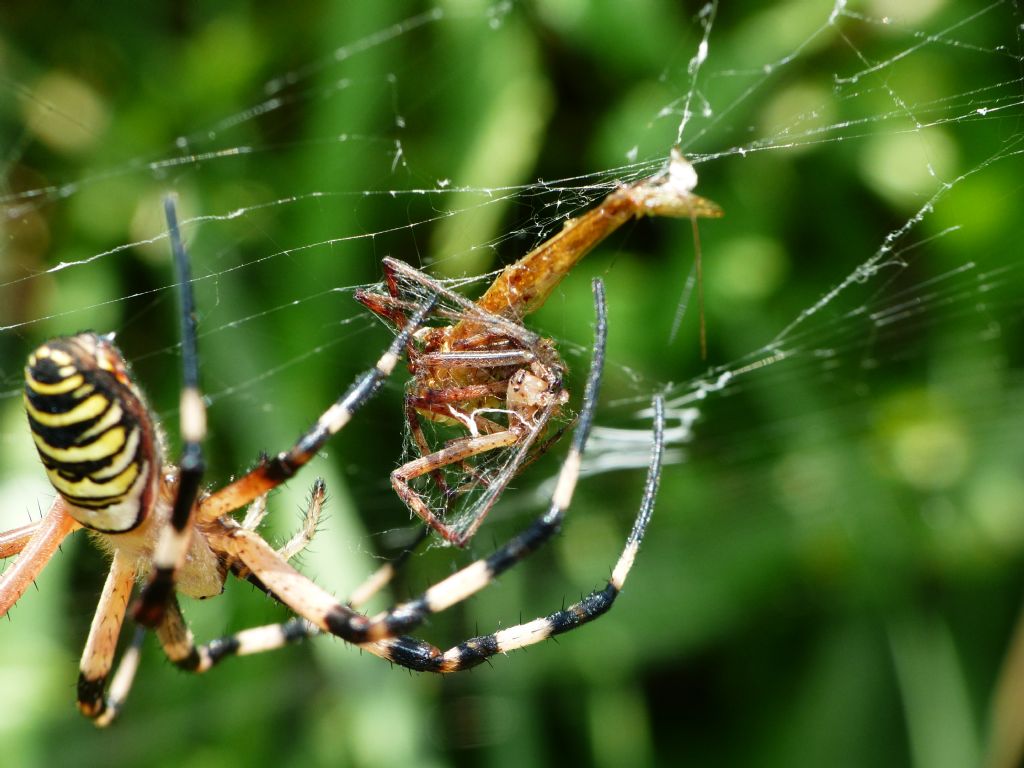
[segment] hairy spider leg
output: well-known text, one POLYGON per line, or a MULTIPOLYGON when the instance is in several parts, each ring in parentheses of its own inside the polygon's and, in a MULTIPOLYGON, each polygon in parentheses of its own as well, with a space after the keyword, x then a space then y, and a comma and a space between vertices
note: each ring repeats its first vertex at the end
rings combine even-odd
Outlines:
MULTIPOLYGON (((324 504, 326 500, 326 484, 322 478, 315 478, 300 528, 281 546, 277 550, 278 555, 286 560, 290 560, 304 550, 312 540, 320 521, 324 504)), ((241 525, 244 530, 255 531, 266 515, 266 495, 262 495, 252 502, 241 525)), ((234 575, 242 579, 249 579, 250 573, 243 563, 232 561, 227 565, 234 575)))
POLYGON ((0 617, 4 616, 17 601, 42 570, 67 536, 82 526, 79 522, 67 514, 64 499, 58 495, 49 510, 42 519, 4 534, 0 558, 6 558, 20 554, 15 563, 6 569, 0 578, 0 617))

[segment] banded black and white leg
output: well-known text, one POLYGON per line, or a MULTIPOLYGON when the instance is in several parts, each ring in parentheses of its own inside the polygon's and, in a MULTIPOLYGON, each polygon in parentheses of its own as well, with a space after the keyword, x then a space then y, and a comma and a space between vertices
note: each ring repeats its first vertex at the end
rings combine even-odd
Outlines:
POLYGON ((169 522, 159 532, 153 557, 153 571, 133 610, 134 619, 141 625, 152 628, 158 626, 174 592, 175 573, 181 567, 187 554, 192 530, 193 507, 198 496, 205 467, 202 445, 206 432, 206 411, 199 385, 196 319, 188 257, 183 245, 177 219, 175 196, 169 195, 163 200, 176 276, 179 282, 183 386, 180 397, 180 432, 183 444, 178 470, 177 486, 169 522))

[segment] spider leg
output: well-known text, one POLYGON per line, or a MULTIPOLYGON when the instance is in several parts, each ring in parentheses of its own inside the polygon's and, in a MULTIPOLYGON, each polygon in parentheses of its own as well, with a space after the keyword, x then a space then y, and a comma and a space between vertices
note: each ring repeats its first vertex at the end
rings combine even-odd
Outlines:
POLYGON ((568 455, 563 463, 549 509, 526 530, 487 557, 464 568, 430 588, 420 596, 371 619, 338 602, 332 595, 305 577, 280 558, 269 545, 258 536, 237 526, 223 532, 213 533, 208 537, 214 547, 245 564, 269 594, 321 629, 356 644, 365 644, 396 637, 418 626, 431 614, 444 610, 478 592, 511 566, 528 556, 558 532, 574 491, 581 464, 582 453, 591 428, 599 391, 607 334, 607 318, 603 285, 598 279, 593 284, 597 316, 593 356, 584 394, 583 403, 568 455))
MULTIPOLYGON (((417 398, 407 392, 404 401, 404 407, 406 419, 410 434, 420 455, 427 455, 432 451, 426 439, 416 406, 417 398)), ((431 473, 433 481, 440 492, 445 496, 448 492, 448 487, 444 477, 444 473, 439 469, 431 473)))
POLYGON ((248 503, 288 480, 317 453, 326 441, 346 425, 354 413, 374 395, 392 372, 413 331, 422 323, 431 310, 436 299, 431 299, 420 306, 407 324, 395 338, 373 368, 358 377, 345 394, 323 413, 314 425, 289 449, 268 460, 264 460, 252 471, 203 499, 198 505, 197 522, 211 522, 248 503))
POLYGON ((306 548, 315 534, 319 523, 324 503, 326 499, 326 485, 322 478, 317 478, 314 483, 303 519, 301 528, 292 535, 286 543, 277 549, 277 553, 286 560, 290 560, 306 548))
POLYGON ((0 559, 7 559, 20 553, 25 547, 42 525, 42 520, 38 520, 19 527, 0 533, 0 559))
POLYGON ((122 656, 107 693, 104 710, 94 721, 96 727, 106 727, 116 719, 129 693, 141 659, 141 650, 146 634, 146 628, 137 625, 131 643, 122 656))
POLYGON ((18 558, 0 577, 0 616, 4 616, 38 575, 68 534, 82 526, 66 513, 64 499, 58 495, 46 515, 38 522, 15 530, 5 536, 4 558, 21 552, 18 558), (26 539, 30 529, 32 534, 26 539), (13 538, 5 538, 14 534, 13 538))
POLYGON ((86 716, 95 719, 103 715, 108 707, 104 692, 115 654, 117 642, 128 605, 136 574, 134 565, 129 557, 119 550, 115 553, 112 564, 103 588, 81 659, 77 691, 78 708, 86 716))
POLYGON ((258 497, 249 505, 244 518, 241 524, 242 527, 248 530, 256 530, 268 513, 267 499, 267 495, 265 494, 258 497))
POLYGON ((430 529, 424 525, 418 532, 415 538, 407 544, 399 554, 388 561, 378 569, 352 592, 347 603, 350 607, 358 608, 364 605, 391 581, 415 551, 428 537, 430 529))
POLYGON ((170 662, 182 670, 193 673, 205 673, 226 655, 246 655, 273 649, 306 637, 309 633, 301 627, 301 622, 292 621, 243 631, 201 646, 195 644, 193 635, 182 614, 176 596, 172 598, 155 631, 164 653, 170 662), (291 625, 303 631, 293 632, 291 625))
POLYGON ((135 620, 144 626, 155 627, 160 621, 161 616, 173 593, 176 570, 183 564, 188 550, 192 529, 193 510, 205 469, 202 444, 206 431, 206 412, 199 385, 196 321, 188 257, 181 239, 174 196, 167 196, 164 201, 170 241, 178 279, 180 284, 183 387, 180 402, 180 430, 183 444, 177 486, 169 523, 160 530, 153 557, 153 572, 142 590, 133 610, 135 620))
MULTIPOLYGON (((276 550, 278 556, 287 561, 292 559, 306 548, 315 534, 326 498, 326 486, 322 478, 317 478, 314 483, 303 519, 302 527, 283 545, 276 550)), ((257 498, 249 508, 259 505, 255 516, 258 520, 251 520, 249 513, 240 527, 249 531, 255 531, 256 525, 265 515, 265 495, 257 498)), ((248 580, 251 574, 247 567, 239 561, 231 561, 228 567, 239 578, 248 580)))
POLYGON ((200 653, 200 649, 196 647, 192 633, 182 614, 176 597, 172 597, 163 616, 155 629, 155 633, 168 660, 182 670, 192 672, 204 672, 212 665, 207 654, 200 653))
POLYGON ((400 328, 407 324, 404 308, 399 300, 400 292, 395 270, 385 261, 383 268, 386 288, 388 292, 386 296, 362 289, 355 291, 354 298, 374 313, 400 328))

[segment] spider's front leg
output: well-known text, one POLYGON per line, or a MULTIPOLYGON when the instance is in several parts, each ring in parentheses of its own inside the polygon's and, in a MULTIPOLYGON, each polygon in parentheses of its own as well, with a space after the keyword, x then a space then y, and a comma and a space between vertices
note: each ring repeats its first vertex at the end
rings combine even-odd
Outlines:
POLYGON ((183 384, 180 400, 180 429, 183 445, 178 471, 178 479, 169 521, 159 532, 153 557, 153 572, 142 590, 133 610, 134 619, 141 625, 152 628, 158 626, 173 595, 176 571, 182 566, 188 551, 192 529, 193 510, 205 469, 202 447, 206 432, 206 411, 199 385, 196 319, 188 258, 182 242, 177 220, 175 197, 169 195, 164 202, 173 257, 180 287, 183 384))

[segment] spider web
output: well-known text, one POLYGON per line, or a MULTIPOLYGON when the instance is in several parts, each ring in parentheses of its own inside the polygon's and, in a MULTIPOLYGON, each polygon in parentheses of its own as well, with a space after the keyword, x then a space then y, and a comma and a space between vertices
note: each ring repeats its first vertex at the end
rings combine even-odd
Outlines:
MULTIPOLYGON (((724 205, 726 219, 701 224, 711 354, 706 364, 697 357, 693 249, 686 222, 645 222, 586 260, 535 319, 556 340, 574 372, 586 371, 592 315, 587 274, 605 277, 614 336, 604 394, 585 472, 606 474, 647 464, 650 396, 664 391, 670 408, 670 460, 681 463, 695 434, 712 456, 739 464, 771 446, 764 438, 826 416, 852 433, 864 429, 878 376, 960 357, 978 360, 959 374, 976 381, 999 360, 1006 399, 1019 399, 1020 242, 1012 228, 1024 146, 1020 7, 1015 3, 807 2, 746 11, 706 4, 668 30, 651 30, 643 11, 620 11, 623 32, 647 35, 648 44, 615 72, 635 87, 577 68, 545 80, 544 54, 576 66, 595 51, 572 50, 583 10, 571 4, 452 3, 409 14, 355 14, 348 25, 317 25, 316 46, 276 57, 261 53, 259 36, 274 28, 272 15, 246 30, 227 16, 194 20, 195 36, 175 49, 174 67, 128 76, 136 49, 102 55, 95 71, 74 75, 73 56, 30 54, 8 38, 2 140, 5 243, 0 268, 0 476, 5 528, 45 509, 52 494, 37 465, 20 410, 21 364, 29 350, 49 336, 90 328, 115 331, 175 446, 176 301, 158 200, 170 189, 178 193, 195 276, 203 373, 211 417, 212 477, 221 481, 251 462, 261 449, 283 449, 384 346, 389 336, 350 296, 378 279, 380 257, 393 254, 478 295, 499 266, 527 251, 616 187, 655 174, 678 144, 702 177, 698 192, 724 205), (785 393, 809 382, 830 393, 830 400, 796 402, 751 426, 732 411, 761 392, 785 393), (607 91, 610 103, 582 151, 573 134, 587 118, 561 103, 589 88, 607 91), (615 327, 639 323, 654 356, 615 346, 615 327), (793 210, 800 185, 817 190, 821 208, 793 210), (561 39, 555 51, 542 51, 540 29, 561 39), (117 77, 128 78, 137 92, 118 93, 117 77), (205 92, 189 84, 198 76, 215 83, 205 92)), ((398 382, 361 417, 370 425, 354 438, 338 437, 317 468, 335 494, 334 543, 363 554, 378 548, 374 537, 407 524, 386 480, 404 445, 398 382), (362 518, 347 513, 349 485, 362 518)), ((537 508, 550 488, 537 478, 501 509, 537 508)), ((355 584, 366 565, 317 562, 322 578, 355 584)), ((295 482, 277 504, 297 506, 306 490, 295 482)), ((999 430, 998 415, 980 408, 967 415, 999 430)), ((919 483, 937 482, 924 468, 919 483)))

